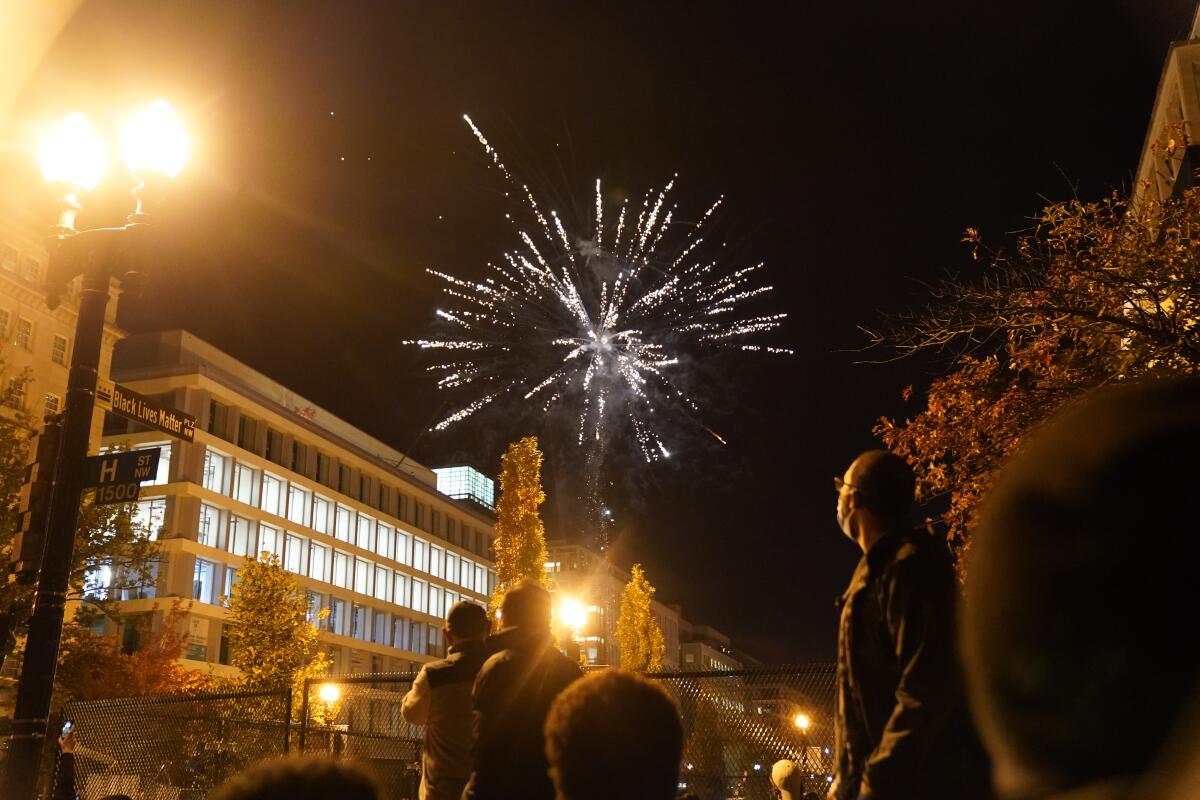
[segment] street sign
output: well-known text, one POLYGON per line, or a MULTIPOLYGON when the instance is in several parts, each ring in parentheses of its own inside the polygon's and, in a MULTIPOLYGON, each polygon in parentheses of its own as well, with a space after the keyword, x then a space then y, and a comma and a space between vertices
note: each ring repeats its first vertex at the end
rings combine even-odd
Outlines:
POLYGON ((95 488, 94 503, 98 505, 122 503, 136 501, 140 495, 140 482, 155 479, 160 457, 160 448, 149 448, 138 450, 109 453, 88 458, 85 488, 95 488))
POLYGON ((155 401, 114 382, 102 380, 98 380, 96 390, 96 404, 105 409, 153 428, 190 443, 194 441, 195 427, 195 417, 173 408, 166 407, 155 401))

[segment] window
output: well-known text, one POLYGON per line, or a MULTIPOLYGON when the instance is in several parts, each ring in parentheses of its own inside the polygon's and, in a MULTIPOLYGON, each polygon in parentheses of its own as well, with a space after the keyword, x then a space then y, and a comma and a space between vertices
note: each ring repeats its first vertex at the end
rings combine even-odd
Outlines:
POLYGON ((283 549, 282 534, 278 528, 260 523, 259 527, 258 552, 261 553, 265 552, 282 560, 283 549))
POLYGON ((339 504, 336 508, 335 517, 335 532, 336 538, 346 542, 352 542, 352 528, 354 512, 350 509, 339 504))
POLYGON ((428 588, 428 606, 427 613, 433 616, 440 618, 444 616, 443 600, 443 590, 438 586, 431 583, 428 588))
POLYGON ((371 594, 371 580, 373 573, 373 565, 369 562, 356 558, 354 566, 354 581, 353 590, 361 594, 367 595, 371 594))
POLYGON ((309 553, 309 570, 308 575, 316 580, 329 581, 328 568, 328 548, 314 543, 310 544, 309 553))
POLYGON ((399 562, 406 565, 411 565, 410 549, 411 541, 411 537, 406 533, 396 529, 395 534, 395 546, 394 559, 399 562))
POLYGON ((410 577, 403 573, 397 572, 394 575, 394 603, 401 606, 409 607, 411 603, 410 596, 410 577))
POLYGON ((330 613, 327 619, 327 626, 330 631, 336 634, 344 635, 346 620, 346 601, 335 597, 330 599, 330 613))
POLYGON ((243 449, 257 452, 255 448, 255 421, 243 415, 238 417, 238 424, 237 445, 243 449))
POLYGON ((248 505, 254 505, 256 500, 256 471, 248 465, 238 463, 234 465, 232 486, 232 496, 237 500, 248 505))
POLYGON ((282 505, 284 494, 284 483, 282 479, 264 472, 262 484, 262 494, 260 508, 274 515, 283 516, 284 512, 282 505))
POLYGON ((192 599, 199 602, 210 604, 214 603, 215 577, 216 564, 202 559, 197 559, 194 566, 192 599))
POLYGON ((413 523, 419 528, 423 530, 427 530, 425 508, 424 504, 420 502, 414 502, 414 508, 413 523))
POLYGON ((130 519, 133 524, 151 540, 156 540, 162 531, 164 523, 166 499, 161 497, 139 502, 135 506, 130 519))
POLYGON ((473 571, 474 563, 464 558, 460 561, 460 570, 459 585, 465 589, 470 590, 473 586, 473 571))
POLYGON ((373 629, 371 639, 374 643, 385 645, 389 645, 388 634, 390 629, 388 623, 388 615, 377 610, 374 610, 372 615, 373 619, 373 629))
POLYGON ((385 523, 379 522, 377 530, 375 552, 382 557, 391 559, 392 555, 392 549, 394 542, 394 536, 393 529, 385 523))
POLYGON ((302 474, 307 474, 307 449, 305 445, 293 440, 292 447, 290 468, 295 472, 302 474))
POLYGON ((452 590, 446 589, 444 593, 445 612, 448 616, 450 610, 460 599, 460 595, 452 590))
POLYGON ((456 583, 459 578, 459 557, 454 553, 447 551, 445 557, 446 561, 445 566, 445 579, 452 583, 456 583))
POLYGON ((250 520, 234 515, 231 516, 228 537, 228 551, 236 555, 245 556, 250 555, 249 551, 250 541, 250 520))
POLYGON ((397 499, 396 518, 404 521, 408 521, 408 497, 402 493, 397 492, 397 499))
POLYGON ((366 639, 369 628, 369 616, 370 612, 368 608, 357 604, 353 604, 351 614, 351 627, 350 634, 355 638, 362 639, 366 639))
POLYGON ((313 501, 313 511, 312 528, 318 532, 326 534, 330 534, 330 519, 329 519, 332 502, 326 498, 316 495, 313 501))
MULTIPOLYGON (((223 594, 223 598, 232 598, 233 587, 239 583, 240 579, 237 575, 237 570, 231 567, 227 567, 225 571, 225 576, 223 594)), ((226 601, 225 606, 229 605, 226 601)))
POLYGON ((417 579, 412 579, 412 607, 415 611, 426 612, 428 607, 428 585, 426 581, 417 579))
POLYGON ((488 594, 486 586, 486 575, 484 567, 475 564, 475 572, 474 591, 479 594, 488 594))
POLYGON ((15 271, 17 267, 19 259, 19 255, 17 249, 10 244, 0 244, 0 267, 9 271, 15 271))
POLYGON ((201 544, 213 547, 219 547, 219 533, 221 529, 221 523, 222 511, 215 507, 201 502, 197 541, 201 544))
POLYGON ((44 416, 53 416, 59 412, 61 405, 61 400, 58 395, 51 393, 46 393, 44 397, 44 416))
POLYGON ((23 261, 22 277, 26 280, 32 282, 37 282, 40 276, 40 266, 37 260, 31 257, 25 257, 23 261))
POLYGON ((283 434, 268 427, 266 435, 266 458, 275 463, 282 464, 283 442, 283 434))
POLYGON ((214 492, 225 493, 225 478, 230 458, 210 449, 206 449, 203 469, 202 484, 204 488, 214 492))
POLYGON ((11 313, 6 309, 0 309, 0 337, 7 338, 9 328, 11 320, 11 313))
POLYGON ((412 550, 412 566, 422 571, 428 571, 428 543, 418 537, 413 537, 412 550))
POLYGON ((359 514, 357 520, 357 539, 356 544, 361 548, 368 550, 373 550, 374 546, 373 538, 375 522, 372 518, 359 514))
POLYGON ((329 457, 322 452, 318 451, 316 455, 316 478, 320 483, 329 486, 329 470, 330 464, 329 457))
POLYGON ((170 464, 172 452, 170 443, 163 443, 156 445, 160 452, 159 460, 155 478, 151 483, 154 485, 160 485, 168 483, 170 479, 170 464))
POLYGON ((113 580, 113 571, 110 562, 103 562, 96 567, 85 572, 84 581, 84 595, 90 598, 101 599, 107 599, 113 580))
POLYGON ((398 617, 393 620, 393 639, 392 641, 394 648, 406 650, 410 649, 410 642, 411 622, 406 618, 398 617))
POLYGON ((445 552, 443 548, 439 546, 434 545, 430 547, 430 560, 429 571, 434 577, 443 578, 445 574, 444 569, 444 558, 445 552))
POLYGON ((333 558, 333 566, 332 583, 341 588, 349 588, 349 577, 350 557, 346 554, 339 551, 334 551, 333 558))
POLYGON ((391 598, 392 585, 391 570, 381 566, 375 566, 374 589, 374 595, 377 599, 390 602, 391 598))
POLYGON ((338 479, 337 490, 346 495, 350 495, 350 490, 352 474, 351 469, 348 465, 339 464, 338 479))
POLYGON ((321 607, 321 595, 308 591, 307 596, 306 621, 312 624, 316 624, 319 619, 321 607))
POLYGON ((27 350, 32 350, 33 332, 33 324, 30 320, 23 318, 18 318, 15 331, 14 340, 14 345, 27 350))
POLYGON ((491 595, 494 594, 496 586, 496 571, 488 569, 487 572, 487 579, 485 589, 481 594, 491 595))
POLYGON ((24 407, 25 393, 27 381, 19 377, 13 377, 8 380, 3 398, 3 404, 14 409, 20 409, 24 407))
POLYGON ((294 573, 303 575, 305 562, 304 555, 304 540, 300 537, 290 534, 286 535, 284 565, 287 570, 294 573))
POLYGON ((309 525, 310 493, 293 483, 288 485, 287 518, 293 523, 305 526, 309 525))
POLYGON ((67 365, 67 356, 69 343, 67 337, 60 334, 55 334, 53 338, 51 353, 51 360, 53 363, 65 366, 67 365))
POLYGON ((430 514, 431 526, 429 530, 435 535, 441 536, 443 531, 441 525, 442 516, 440 511, 436 510, 431 510, 430 514))

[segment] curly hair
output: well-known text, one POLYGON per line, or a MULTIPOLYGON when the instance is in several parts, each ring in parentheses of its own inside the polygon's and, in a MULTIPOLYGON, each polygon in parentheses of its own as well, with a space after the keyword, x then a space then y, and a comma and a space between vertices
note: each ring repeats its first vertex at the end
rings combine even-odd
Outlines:
POLYGON ((212 800, 324 800, 331 797, 340 800, 382 800, 383 794, 375 780, 362 768, 351 763, 322 757, 291 758, 275 759, 254 764, 225 783, 212 795, 212 800))

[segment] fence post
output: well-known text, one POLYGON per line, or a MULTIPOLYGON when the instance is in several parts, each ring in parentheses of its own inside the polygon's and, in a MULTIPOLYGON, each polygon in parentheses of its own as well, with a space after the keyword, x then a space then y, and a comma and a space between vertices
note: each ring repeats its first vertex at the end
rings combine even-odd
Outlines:
POLYGON ((300 753, 303 755, 306 751, 305 747, 306 743, 306 735, 309 722, 309 701, 311 678, 304 678, 302 689, 303 695, 301 705, 301 715, 299 739, 298 745, 300 753))
POLYGON ((290 748, 290 741, 291 715, 293 707, 293 701, 294 685, 288 688, 287 694, 284 724, 284 734, 283 755, 289 754, 290 748))

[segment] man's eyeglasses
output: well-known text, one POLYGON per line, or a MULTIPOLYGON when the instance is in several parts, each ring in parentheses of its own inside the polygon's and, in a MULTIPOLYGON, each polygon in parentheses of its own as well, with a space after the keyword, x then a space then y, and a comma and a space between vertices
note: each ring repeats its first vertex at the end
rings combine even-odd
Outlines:
POLYGON ((841 477, 835 476, 833 479, 835 490, 839 495, 844 488, 859 492, 865 494, 871 494, 859 486, 845 481, 841 477))

